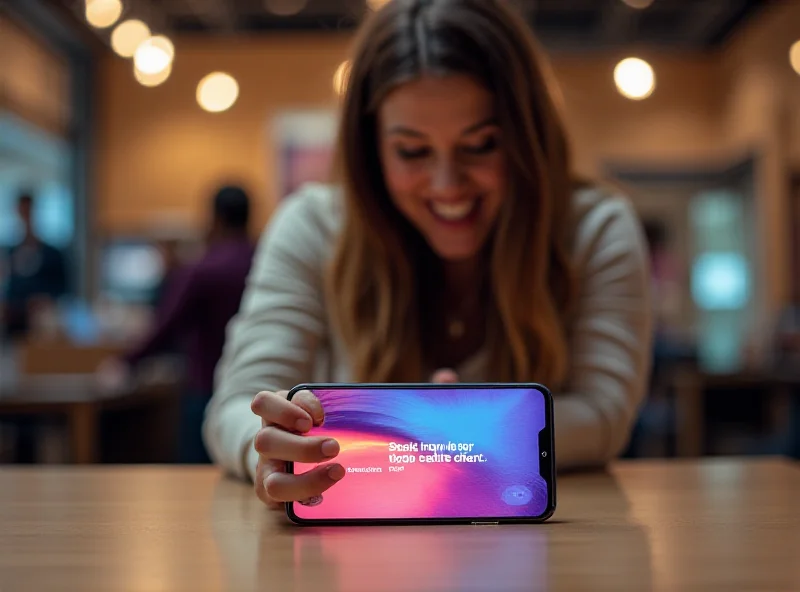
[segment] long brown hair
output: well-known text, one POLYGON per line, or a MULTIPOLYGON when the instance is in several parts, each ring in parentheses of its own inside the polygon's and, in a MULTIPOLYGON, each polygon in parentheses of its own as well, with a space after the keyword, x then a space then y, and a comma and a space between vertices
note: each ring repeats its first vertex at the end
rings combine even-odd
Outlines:
POLYGON ((421 237, 392 204, 382 174, 378 143, 377 113, 382 100, 395 87, 424 75, 468 74, 493 94, 509 165, 510 196, 502 206, 489 247, 490 305, 486 340, 490 355, 488 381, 537 381, 556 386, 563 381, 567 366, 566 315, 576 292, 567 251, 572 184, 567 140, 558 112, 549 73, 526 23, 504 0, 393 0, 367 20, 357 37, 342 108, 335 169, 345 200, 345 219, 329 272, 327 288, 332 318, 342 338, 356 380, 372 382, 414 382, 425 378, 423 310, 430 298, 421 276, 434 256, 421 237))

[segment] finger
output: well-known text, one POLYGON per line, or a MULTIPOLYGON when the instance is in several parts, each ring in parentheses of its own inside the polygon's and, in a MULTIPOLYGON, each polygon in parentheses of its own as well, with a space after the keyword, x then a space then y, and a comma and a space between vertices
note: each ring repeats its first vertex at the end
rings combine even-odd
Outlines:
POLYGON ((264 479, 264 490, 269 500, 280 502, 303 500, 320 495, 345 476, 345 470, 341 465, 337 464, 320 465, 305 473, 298 475, 279 472, 273 472, 264 479))
POLYGON ((275 472, 285 472, 286 466, 286 462, 275 460, 262 460, 259 461, 254 482, 254 487, 258 498, 271 509, 276 510, 282 510, 283 504, 269 498, 264 487, 265 479, 271 474, 275 472))
POLYGON ((255 448, 262 458, 308 463, 316 463, 331 459, 339 454, 340 448, 336 440, 324 437, 308 437, 290 433, 274 426, 268 426, 261 429, 255 438, 254 443, 255 448))
POLYGON ((434 383, 459 383, 459 378, 456 372, 450 369, 440 369, 435 372, 432 377, 431 381, 434 383))
POLYGON ((317 397, 310 390, 302 390, 293 395, 292 402, 304 409, 311 417, 315 426, 321 426, 324 422, 324 411, 321 403, 317 397))
POLYGON ((265 391, 257 394, 251 404, 251 410, 262 418, 266 423, 280 426, 288 430, 300 432, 307 432, 312 426, 312 420, 310 414, 299 406, 274 393, 265 391))

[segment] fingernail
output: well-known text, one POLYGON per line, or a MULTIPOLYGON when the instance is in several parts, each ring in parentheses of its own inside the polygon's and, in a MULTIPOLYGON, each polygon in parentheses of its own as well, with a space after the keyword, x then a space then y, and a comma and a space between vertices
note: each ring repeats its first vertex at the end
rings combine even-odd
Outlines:
POLYGON ((332 439, 324 441, 321 446, 321 450, 323 454, 327 457, 332 457, 336 456, 339 452, 339 447, 338 442, 332 439))
POLYGON ((306 418, 302 418, 297 420, 295 426, 298 432, 306 432, 310 430, 312 426, 311 420, 306 418))
POLYGON ((328 474, 330 478, 334 481, 339 481, 344 477, 345 473, 344 468, 339 465, 333 465, 328 470, 328 474))

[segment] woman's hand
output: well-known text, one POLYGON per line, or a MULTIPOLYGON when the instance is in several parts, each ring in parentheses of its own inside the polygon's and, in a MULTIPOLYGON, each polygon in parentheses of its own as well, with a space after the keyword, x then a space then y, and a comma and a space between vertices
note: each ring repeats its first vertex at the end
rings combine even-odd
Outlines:
MULTIPOLYGON (((324 492, 345 476, 345 469, 338 463, 325 463, 338 456, 340 448, 336 440, 324 437, 313 437, 304 435, 314 426, 323 425, 324 411, 320 402, 312 392, 305 390, 294 395, 291 401, 287 401, 287 391, 258 393, 251 404, 252 411, 262 419, 262 428, 254 438, 254 446, 259 455, 254 484, 258 498, 273 509, 281 509, 284 502, 293 501, 311 503, 324 492), (286 461, 309 463, 324 463, 305 473, 299 475, 286 473, 286 461)), ((433 383, 458 383, 458 375, 450 369, 440 369, 430 378, 433 383)))
POLYGON ((334 439, 304 435, 314 426, 323 425, 324 412, 318 398, 309 391, 301 391, 295 394, 291 401, 287 401, 287 390, 276 393, 264 392, 257 394, 251 405, 252 411, 262 418, 262 428, 254 438, 254 446, 259 455, 254 484, 258 498, 273 509, 281 509, 284 501, 312 501, 345 476, 345 470, 340 464, 326 462, 339 455, 339 444, 334 439), (324 463, 307 472, 298 475, 286 473, 286 461, 309 463, 324 463))
POLYGON ((448 369, 438 369, 433 375, 430 382, 437 383, 459 383, 459 378, 457 374, 454 370, 448 369))

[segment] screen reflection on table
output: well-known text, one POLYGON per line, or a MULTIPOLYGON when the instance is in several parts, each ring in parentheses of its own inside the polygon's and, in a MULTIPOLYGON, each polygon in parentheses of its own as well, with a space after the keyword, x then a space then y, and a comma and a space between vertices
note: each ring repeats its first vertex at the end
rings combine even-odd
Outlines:
POLYGON ((322 583, 336 590, 375 592, 386 590, 491 590, 501 581, 505 589, 520 590, 544 590, 547 586, 547 543, 545 531, 533 526, 415 527, 349 528, 345 529, 319 528, 298 530, 294 535, 293 582, 297 590, 318 590, 322 583))

